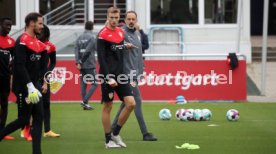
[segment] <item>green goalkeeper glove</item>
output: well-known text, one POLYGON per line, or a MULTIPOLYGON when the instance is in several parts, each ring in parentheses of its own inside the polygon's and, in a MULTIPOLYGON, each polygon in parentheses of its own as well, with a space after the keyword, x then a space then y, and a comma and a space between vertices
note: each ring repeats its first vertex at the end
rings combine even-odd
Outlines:
POLYGON ((39 97, 42 97, 41 93, 35 88, 32 82, 31 82, 27 84, 28 92, 28 99, 27 103, 30 104, 28 103, 36 104, 38 103, 40 99, 39 97))

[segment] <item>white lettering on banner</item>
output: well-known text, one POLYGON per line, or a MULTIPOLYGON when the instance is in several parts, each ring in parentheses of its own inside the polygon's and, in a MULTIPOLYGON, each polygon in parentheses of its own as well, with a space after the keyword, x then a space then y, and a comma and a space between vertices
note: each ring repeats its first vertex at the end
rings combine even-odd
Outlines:
MULTIPOLYGON (((145 72, 137 77, 140 86, 179 86, 183 90, 187 90, 191 88, 191 86, 195 87, 196 86, 203 86, 212 85, 210 86, 224 85, 228 84, 231 85, 233 81, 232 78, 232 70, 228 70, 228 76, 227 73, 223 74, 219 74, 212 70, 211 69, 210 73, 202 74, 204 73, 198 74, 189 74, 185 71, 177 71, 175 75, 172 75, 172 73, 164 74, 157 74, 153 71, 148 72, 150 73, 145 72)), ((51 72, 46 73, 46 77, 49 84, 51 84, 51 93, 55 93, 62 87, 66 80, 72 80, 74 77, 74 83, 79 85, 78 79, 81 75, 72 73, 71 71, 66 71, 66 67, 57 67, 51 72)), ((136 76, 135 71, 133 71, 128 74, 121 74, 117 76, 113 74, 107 74, 105 78, 102 74, 97 74, 94 79, 94 75, 87 74, 82 77, 86 83, 92 80, 96 80, 100 84, 105 82, 104 78, 107 80, 114 79, 121 84, 125 84, 129 82, 133 82, 134 77, 136 76)))
POLYGON ((233 84, 232 75, 232 70, 228 70, 228 75, 226 74, 218 74, 213 70, 211 70, 209 74, 189 74, 188 76, 187 72, 183 71, 177 71, 177 72, 174 77, 173 75, 172 77, 172 73, 156 75, 153 70, 149 73, 144 72, 144 76, 145 77, 140 80, 139 81, 139 85, 142 86, 146 85, 149 86, 160 86, 164 85, 169 86, 175 85, 173 86, 181 86, 182 91, 183 90, 187 90, 192 86, 204 86, 209 85, 213 86, 229 84, 229 85, 233 84))

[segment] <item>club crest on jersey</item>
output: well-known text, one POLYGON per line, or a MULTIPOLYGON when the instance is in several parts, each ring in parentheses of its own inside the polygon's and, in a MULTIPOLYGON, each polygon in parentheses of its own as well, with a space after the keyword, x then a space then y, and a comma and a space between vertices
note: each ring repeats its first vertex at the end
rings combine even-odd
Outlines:
POLYGON ((114 95, 114 94, 115 93, 111 92, 108 94, 109 98, 109 99, 113 99, 114 95))
POLYGON ((7 40, 8 44, 12 45, 10 44, 12 44, 12 40, 10 39, 7 40))
POLYGON ((118 33, 121 38, 123 38, 123 34, 124 33, 120 32, 118 33))
POLYGON ((56 67, 47 77, 48 81, 50 85, 50 90, 52 94, 56 94, 63 86, 65 83, 66 72, 66 68, 64 67, 56 67))
POLYGON ((48 45, 46 45, 46 50, 49 51, 50 50, 50 46, 48 45))
POLYGON ((130 83, 132 87, 136 87, 137 83, 136 85, 136 82, 132 82, 130 83))

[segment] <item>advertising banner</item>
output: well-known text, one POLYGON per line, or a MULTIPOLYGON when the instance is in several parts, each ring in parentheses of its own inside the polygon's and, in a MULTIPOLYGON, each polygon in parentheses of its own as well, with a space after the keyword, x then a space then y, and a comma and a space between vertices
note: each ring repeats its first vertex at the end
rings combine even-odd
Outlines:
MULTIPOLYGON (((154 60, 150 61, 145 61, 145 68, 143 76, 139 76, 139 85, 142 97, 144 101, 160 101, 175 100, 176 96, 180 95, 184 96, 186 100, 211 100, 246 100, 246 62, 242 60, 239 61, 239 65, 236 69, 232 70, 226 60, 175 60, 171 61, 167 60, 154 60)), ((58 61, 55 69, 52 73, 53 77, 51 81, 51 101, 81 101, 80 82, 79 78, 80 74, 75 65, 74 61, 66 60, 68 61, 58 61)), ((100 101, 101 97, 101 87, 100 84, 91 98, 91 101, 100 101)), ((10 100, 15 100, 14 95, 11 95, 10 100)))

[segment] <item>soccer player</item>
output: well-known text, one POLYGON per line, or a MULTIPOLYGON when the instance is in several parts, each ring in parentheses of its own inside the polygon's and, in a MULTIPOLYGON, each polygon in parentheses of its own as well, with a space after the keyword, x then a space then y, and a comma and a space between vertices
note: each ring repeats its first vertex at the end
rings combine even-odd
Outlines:
MULTIPOLYGON (((10 64, 10 60, 13 53, 15 42, 12 38, 8 36, 12 26, 12 22, 10 18, 1 18, 0 21, 0 131, 4 128, 6 123, 8 112, 8 99, 10 92, 10 81, 11 75, 10 64)), ((10 140, 15 139, 14 137, 10 136, 5 136, 4 139, 10 140)))
POLYGON ((12 122, 7 125, 0 133, 0 141, 7 135, 15 131, 28 123, 31 115, 33 119, 31 132, 32 138, 32 154, 41 154, 41 137, 42 131, 43 109, 43 105, 41 99, 41 94, 39 90, 41 89, 41 85, 39 80, 44 71, 46 74, 47 66, 47 51, 45 50, 46 46, 35 37, 42 31, 43 26, 43 22, 42 15, 35 12, 31 12, 25 17, 25 21, 26 31, 16 40, 14 53, 13 72, 13 84, 12 89, 15 94, 17 98, 17 103, 21 109, 22 115, 12 122))
POLYGON ((48 57, 49 64, 47 68, 47 74, 41 79, 42 87, 42 94, 44 114, 44 137, 60 137, 60 134, 58 134, 52 131, 50 125, 51 116, 50 105, 50 87, 49 80, 47 80, 47 75, 49 75, 48 71, 49 72, 53 71, 53 70, 56 65, 56 48, 54 44, 49 41, 50 35, 50 31, 48 27, 49 26, 43 25, 43 29, 41 33, 38 35, 38 39, 46 45, 47 55, 48 53, 47 59, 48 57))
POLYGON ((94 109, 93 107, 88 104, 88 102, 90 98, 98 86, 96 78, 96 60, 95 56, 96 48, 96 41, 94 36, 92 32, 93 28, 93 22, 89 21, 88 20, 85 24, 85 30, 83 34, 78 37, 75 44, 75 52, 76 66, 78 70, 79 70, 81 74, 80 78, 81 86, 81 93, 83 102, 81 104, 84 110, 90 110, 94 109), (87 91, 86 90, 88 83, 88 81, 90 81, 91 85, 90 89, 87 91), (87 80, 89 79, 87 78, 92 79, 92 80, 87 80))
MULTIPOLYGON (((148 132, 143 116, 142 111, 142 102, 140 92, 139 90, 137 76, 138 76, 143 74, 144 62, 142 56, 142 45, 140 40, 141 36, 139 32, 140 31, 137 31, 135 27, 137 22, 137 15, 135 11, 128 11, 127 13, 126 11, 125 21, 125 25, 122 27, 124 31, 125 37, 125 42, 127 42, 131 43, 137 47, 130 48, 127 52, 124 52, 124 68, 125 74, 129 74, 132 72, 130 71, 135 71, 135 75, 133 78, 133 82, 131 85, 136 104, 134 111, 136 118, 140 127, 141 132, 143 136, 143 140, 146 141, 155 141, 158 139, 152 135, 154 134, 148 132)), ((113 122, 112 127, 113 128, 115 128, 119 116, 121 112, 125 105, 126 104, 122 103, 118 112, 113 122)))
POLYGON ((123 75, 123 52, 126 52, 126 48, 130 48, 134 46, 129 43, 124 45, 124 32, 121 28, 117 27, 119 21, 120 15, 120 10, 115 7, 110 7, 107 11, 107 25, 99 32, 97 40, 97 50, 100 67, 100 75, 102 75, 104 79, 104 83, 101 83, 102 97, 103 108, 102 115, 102 122, 105 134, 106 141, 105 146, 106 148, 127 147, 119 135, 121 129, 127 120, 130 114, 135 106, 135 102, 129 82, 125 83, 119 82, 118 77, 119 75, 123 75), (110 114, 112 109, 112 105, 114 94, 114 90, 119 97, 126 104, 119 116, 118 121, 113 131, 111 133, 111 129, 110 114))

